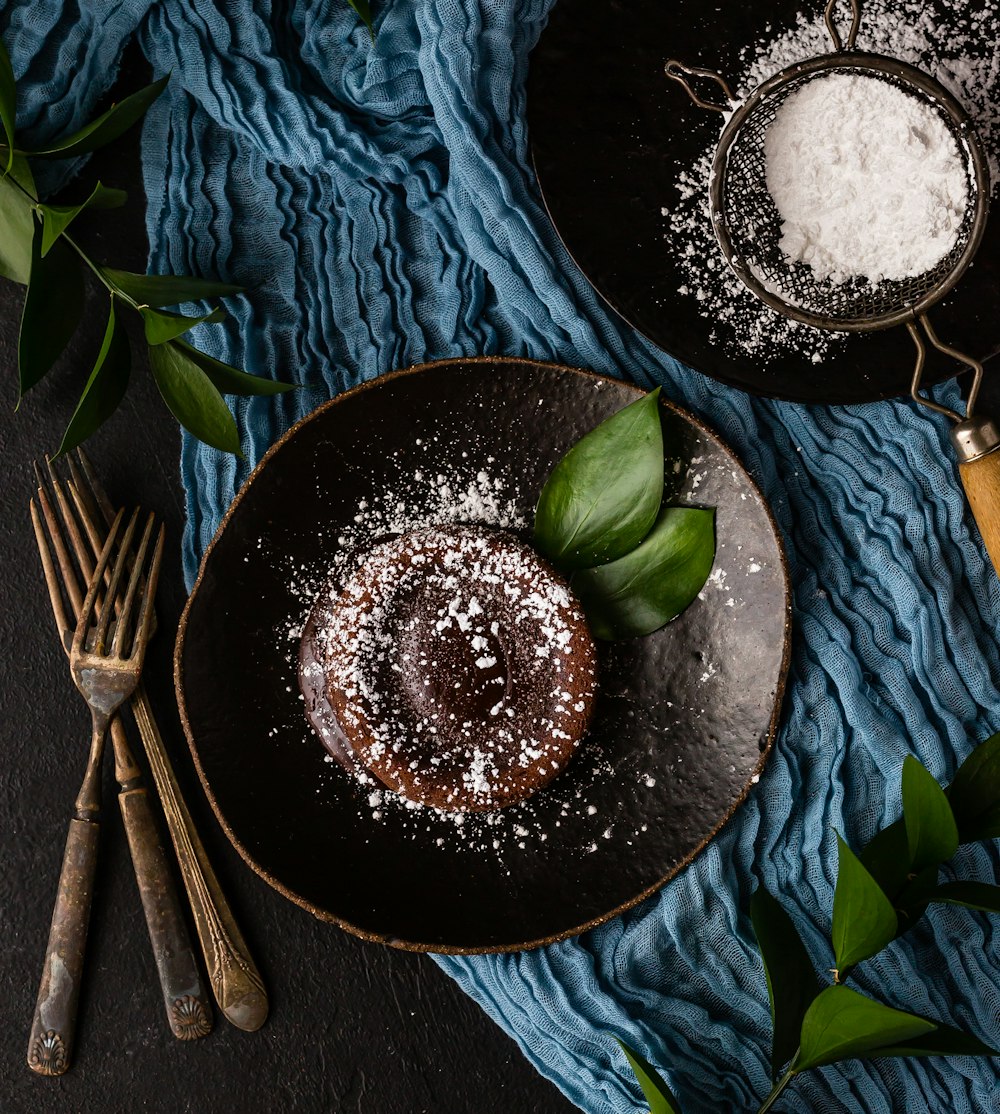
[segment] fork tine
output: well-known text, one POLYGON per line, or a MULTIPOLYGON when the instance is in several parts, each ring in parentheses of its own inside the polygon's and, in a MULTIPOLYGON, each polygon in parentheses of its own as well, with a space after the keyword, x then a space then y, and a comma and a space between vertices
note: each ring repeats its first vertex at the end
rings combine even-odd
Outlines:
POLYGON ((65 532, 68 536, 84 582, 89 583, 93 570, 94 561, 89 544, 84 541, 78 522, 71 509, 65 492, 63 480, 55 468, 50 458, 46 457, 47 468, 51 488, 55 496, 56 504, 65 532))
POLYGON ((84 591, 68 551, 54 510, 50 500, 44 474, 35 461, 34 466, 38 487, 38 502, 51 540, 59 570, 75 618, 79 614, 83 599, 84 591))
POLYGON ((145 583, 141 610, 136 625, 136 633, 129 659, 142 658, 149 635, 154 612, 154 601, 165 541, 165 524, 161 523, 156 546, 145 583))
MULTIPOLYGON (((139 509, 137 507, 133 512, 121 542, 107 589, 104 604, 96 621, 93 653, 105 656, 105 645, 110 624, 113 617, 128 554, 133 538, 138 520, 139 509)), ((99 572, 95 571, 93 583, 99 584, 103 579, 104 569, 99 572)))
MULTIPOLYGON (((86 472, 70 457, 68 461, 73 478, 66 486, 95 556, 99 555, 104 540, 103 513, 98 504, 110 506, 102 488, 96 478, 89 461, 79 450, 86 472)), ((128 567, 132 574, 125 602, 122 606, 127 620, 129 607, 134 596, 143 583, 141 579, 135 584, 136 571, 144 563, 130 548, 128 554, 128 567)), ((123 616, 119 615, 118 627, 122 632, 121 638, 116 635, 111 652, 119 655, 124 645, 124 637, 128 624, 122 621, 123 616)), ((155 623, 155 610, 150 620, 155 623)))
POLYGON ((124 598, 118 613, 118 622, 110 653, 114 656, 118 656, 124 643, 124 635, 130 621, 132 608, 140 580, 154 524, 154 515, 150 512, 132 567, 131 573, 124 598))
MULTIPOLYGON (((83 652, 86 633, 92 621, 97 595, 112 553, 124 512, 120 510, 110 530, 100 556, 96 570, 90 582, 87 594, 79 613, 72 646, 73 655, 83 652)), ((110 612, 111 607, 104 607, 103 612, 110 612)))
MULTIPOLYGON (((75 455, 79 463, 84 480, 84 484, 104 519, 107 526, 110 527, 115 515, 113 506, 96 474, 89 457, 81 446, 75 450, 75 455)), ((72 455, 70 459, 72 467, 72 455)))
POLYGON ((31 518, 53 612, 61 642, 65 641, 66 632, 72 629, 67 617, 60 588, 60 584, 38 507, 35 500, 31 498, 30 503, 31 518))
POLYGON ((99 556, 107 531, 103 529, 103 517, 95 517, 93 509, 88 506, 88 501, 75 482, 69 482, 66 487, 88 539, 93 558, 99 556))
MULTIPOLYGON (((107 531, 107 524, 102 504, 98 503, 98 497, 93 487, 92 472, 91 468, 84 469, 72 453, 65 458, 70 472, 70 481, 68 487, 73 495, 74 502, 80 517, 92 542, 95 534, 100 538, 97 544, 97 553, 103 543, 103 539, 107 531)), ((110 501, 106 504, 110 509, 110 501)))

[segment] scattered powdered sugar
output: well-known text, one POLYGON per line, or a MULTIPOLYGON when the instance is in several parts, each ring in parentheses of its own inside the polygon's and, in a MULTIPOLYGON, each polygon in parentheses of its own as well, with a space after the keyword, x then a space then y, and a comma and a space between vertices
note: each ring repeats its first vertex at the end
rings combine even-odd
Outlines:
MULTIPOLYGON (((472 475, 457 462, 443 471, 438 461, 434 470, 416 470, 408 477, 359 501, 353 519, 354 525, 326 539, 328 552, 322 563, 312 567, 299 566, 288 570, 290 588, 303 604, 303 612, 287 629, 288 638, 297 640, 312 602, 328 579, 344 579, 356 560, 356 556, 381 538, 448 523, 480 524, 516 532, 523 531, 527 524, 519 491, 511 482, 482 470, 472 475)), ((268 548, 267 538, 260 538, 258 548, 268 548)), ((488 467, 496 463, 495 458, 486 458, 488 467)))
MULTIPOLYGON (((685 792, 691 775, 684 759, 692 723, 700 720, 727 683, 722 655, 690 648, 707 677, 687 692, 640 697, 634 690, 635 649, 629 642, 605 644, 601 652, 599 737, 627 739, 628 749, 609 751, 596 737, 584 736, 565 771, 529 799, 488 813, 445 810, 404 798, 363 768, 352 778, 323 747, 308 724, 302 695, 296 685, 303 628, 316 599, 332 575, 342 585, 355 569, 360 555, 391 536, 453 523, 498 527, 525 538, 532 505, 509 470, 490 458, 473 466, 467 446, 449 441, 407 447, 385 481, 374 481, 365 497, 333 517, 353 524, 318 534, 320 558, 308 565, 291 559, 280 538, 264 534, 253 543, 291 596, 288 619, 274 632, 281 647, 282 682, 298 697, 279 709, 265 728, 275 747, 296 751, 303 746, 326 758, 315 784, 315 795, 341 814, 346 807, 373 843, 390 830, 393 840, 408 840, 446 855, 489 858, 507 875, 517 871, 521 854, 575 858, 640 846, 658 831, 651 808, 667 809, 674 795, 685 792)), ((720 537, 715 570, 699 597, 735 626, 757 621, 740 589, 746 577, 772 568, 760 553, 720 537)), ((690 458, 669 457, 666 464, 681 500, 714 503, 738 478, 727 455, 716 455, 696 436, 690 458)), ((472 591, 453 594, 445 611, 459 629, 467 623, 469 639, 477 637, 477 610, 483 603, 472 591)), ((665 679, 672 672, 676 650, 668 644, 656 649, 665 679)), ((742 491, 741 501, 759 498, 742 491)), ((756 755, 756 737, 748 750, 756 755)))
MULTIPOLYGON (((329 704, 313 704, 322 725, 330 704, 353 757, 336 748, 351 773, 360 764, 406 798, 446 809, 487 810, 516 802, 552 779, 570 758, 588 724, 595 691, 595 650, 581 609, 562 581, 525 545, 502 533, 464 526, 412 531, 369 549, 347 583, 323 594, 314 610, 309 633, 319 658, 322 688, 329 693, 329 704)), ((303 671, 303 681, 312 695, 315 681, 303 671)))
MULTIPOLYGON (((351 526, 320 539, 327 546, 323 560, 310 565, 292 564, 284 552, 272 549, 268 536, 258 538, 255 546, 277 566, 298 609, 276 633, 285 646, 283 659, 292 692, 298 668, 298 653, 305 623, 317 597, 331 578, 343 582, 357 563, 358 556, 386 537, 446 524, 463 523, 489 526, 523 535, 529 522, 526 501, 516 482, 488 456, 485 469, 470 471, 467 452, 454 451, 449 464, 441 465, 440 447, 416 441, 416 447, 435 459, 433 468, 409 468, 405 476, 358 501, 351 526)), ((629 764, 613 766, 601 747, 586 735, 572 757, 572 777, 558 777, 546 787, 544 805, 534 798, 489 813, 446 810, 412 801, 393 791, 363 769, 354 778, 359 819, 391 824, 402 837, 423 843, 432 835, 434 846, 446 851, 503 856, 529 847, 544 848, 561 824, 591 829, 590 839, 597 839, 608 824, 595 802, 609 778, 632 780, 636 786, 645 784, 645 772, 629 764)), ((308 735, 307 744, 320 747, 303 713, 290 721, 273 723, 268 732, 278 746, 282 739, 299 740, 308 735)), ((329 777, 316 786, 319 794, 348 776, 330 753, 324 755, 329 777)), ((626 846, 639 837, 646 825, 618 823, 616 833, 626 846)), ((470 598, 458 613, 470 616, 476 609, 470 598)), ((585 854, 587 836, 581 836, 578 853, 585 854)))
MULTIPOLYGON (((679 292, 695 301, 698 314, 711 323, 710 340, 719 347, 764 360, 783 354, 793 353, 819 364, 832 346, 843 342, 845 334, 819 330, 780 315, 759 301, 728 268, 712 230, 708 209, 708 183, 717 136, 692 166, 681 172, 676 183, 676 196, 661 208, 667 239, 685 277, 679 292)), ((1000 178, 1000 94, 1000 13, 994 5, 978 6, 963 0, 946 9, 913 0, 872 0, 864 4, 857 48, 895 57, 926 70, 957 97, 972 119, 989 161, 993 189, 1000 178)), ((820 9, 798 15, 792 27, 763 26, 760 39, 741 54, 742 72, 731 76, 741 98, 781 69, 832 50, 820 9)))
POLYGON ((780 106, 764 137, 767 187, 782 220, 781 248, 789 262, 806 262, 819 279, 838 284, 855 276, 876 284, 884 279, 899 280, 929 272, 952 250, 965 215, 968 181, 958 144, 937 110, 888 82, 860 73, 836 72, 813 79, 796 89, 780 106))

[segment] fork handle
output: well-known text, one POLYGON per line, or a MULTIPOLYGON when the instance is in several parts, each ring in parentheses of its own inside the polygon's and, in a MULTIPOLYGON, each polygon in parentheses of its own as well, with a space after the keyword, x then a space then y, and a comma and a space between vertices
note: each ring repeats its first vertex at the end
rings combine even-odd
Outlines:
POLYGON ((28 1066, 40 1075, 51 1076, 63 1074, 70 1066, 75 1036, 77 1007, 83 968, 97 858, 100 824, 96 819, 83 820, 74 818, 70 822, 38 996, 30 1036, 27 1057, 28 1066))
POLYGON ((212 1029, 212 1010, 203 984, 166 855, 155 824, 147 790, 144 786, 121 789, 119 802, 158 972, 169 1024, 174 1036, 180 1040, 193 1040, 206 1036, 212 1029))
POLYGON ((223 1016, 233 1025, 245 1031, 255 1031, 265 1023, 269 1008, 268 997, 261 976, 212 867, 180 788, 141 679, 131 705, 155 781, 193 915, 195 927, 208 971, 211 988, 223 1016))

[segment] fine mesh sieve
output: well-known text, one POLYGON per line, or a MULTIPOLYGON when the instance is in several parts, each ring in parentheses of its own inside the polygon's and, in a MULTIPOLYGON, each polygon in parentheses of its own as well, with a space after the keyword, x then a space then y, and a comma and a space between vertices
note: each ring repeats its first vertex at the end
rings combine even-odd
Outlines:
POLYGON ((735 113, 724 131, 716 153, 710 194, 713 218, 722 249, 736 273, 760 298, 783 313, 818 327, 839 330, 867 330, 905 323, 949 292, 965 269, 978 246, 984 228, 986 211, 985 162, 978 142, 960 105, 948 92, 922 72, 900 62, 858 52, 844 52, 838 55, 824 56, 782 72, 759 87, 735 113), (923 103, 940 118, 955 140, 966 169, 966 200, 963 219, 951 249, 931 270, 900 280, 884 280, 874 285, 860 276, 837 282, 821 277, 805 262, 790 263, 780 247, 781 219, 766 185, 765 136, 783 102, 804 86, 833 74, 856 75, 887 83, 923 103))
MULTIPOLYGON (((947 415, 956 423, 950 434, 959 456, 963 480, 995 566, 1000 571, 1000 443, 1000 430, 991 419, 972 415, 983 373, 981 362, 940 342, 927 316, 927 310, 955 287, 977 250, 985 230, 989 195, 989 175, 982 145, 963 107, 947 89, 925 72, 892 57, 854 50, 860 19, 860 0, 850 0, 852 21, 845 45, 834 23, 835 0, 828 0, 824 16, 834 51, 782 69, 738 102, 726 80, 714 71, 668 60, 665 74, 682 85, 696 104, 728 116, 715 153, 709 184, 710 217, 723 253, 734 274, 762 301, 776 311, 817 328, 858 333, 905 324, 917 348, 910 395, 920 404, 947 415), (914 277, 873 283, 861 277, 837 281, 819 276, 808 263, 790 261, 781 248, 782 220, 766 185, 765 135, 785 100, 808 83, 833 74, 857 75, 890 84, 935 113, 953 137, 966 170, 966 202, 962 221, 950 251, 932 268, 914 277), (965 417, 919 393, 926 357, 925 336, 936 349, 973 370, 965 417), (690 84, 693 77, 716 83, 725 96, 725 103, 703 97, 690 84), (972 466, 989 459, 990 483, 973 492, 972 466), (991 527, 984 522, 984 502, 990 502, 991 527)), ((976 468, 978 478, 986 469, 976 468)))

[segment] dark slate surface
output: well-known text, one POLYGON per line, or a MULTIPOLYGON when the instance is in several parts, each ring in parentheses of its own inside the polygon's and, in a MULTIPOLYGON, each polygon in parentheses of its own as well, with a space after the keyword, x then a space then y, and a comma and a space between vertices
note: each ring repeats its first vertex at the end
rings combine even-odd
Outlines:
MULTIPOLYGON (((470 1111, 567 1114, 574 1108, 526 1062, 512 1042, 427 958, 363 943, 288 903, 246 868, 219 829, 197 782, 172 702, 171 638, 164 633, 150 650, 149 683, 175 765, 218 873, 262 969, 271 994, 271 1017, 258 1034, 244 1034, 219 1020, 210 1037, 183 1045, 169 1035, 108 767, 106 818, 74 1069, 62 1079, 41 1079, 25 1066, 26 1044, 70 808, 84 767, 90 722, 56 642, 28 516, 32 458, 56 447, 104 325, 98 305, 68 357, 13 415, 21 289, 4 281, 0 285, 0 347, 7 414, 0 422, 0 454, 5 470, 0 525, 0 756, 0 829, 4 856, 0 872, 0 1110, 7 1114, 106 1114, 110 1111, 364 1112, 368 1114, 466 1114, 470 1111)), ((178 434, 144 367, 136 367, 127 403, 89 446, 113 494, 120 500, 141 500, 165 516, 172 541, 162 580, 160 612, 164 632, 176 626, 184 598, 178 549, 184 500, 177 477, 178 434)), ((105 231, 87 236, 96 254, 121 267, 143 270, 146 257, 136 140, 126 140, 104 155, 87 175, 131 190, 128 210, 94 220, 105 231)), ((142 67, 133 62, 124 83, 134 88, 143 80, 142 67)))
MULTIPOLYGON (((0 519, 0 763, 0 1110, 5 1114, 101 1114, 141 1111, 337 1114, 569 1114, 574 1108, 530 1067, 515 1047, 427 958, 363 943, 291 906, 245 867, 215 822, 195 777, 172 702, 170 638, 160 637, 150 650, 149 684, 184 790, 219 874, 272 993, 272 1014, 261 1033, 243 1034, 222 1021, 205 1041, 182 1046, 168 1032, 110 776, 106 786, 108 808, 82 1001, 75 1068, 60 1080, 39 1079, 25 1065, 27 1039, 70 807, 82 775, 89 728, 85 706, 73 688, 55 637, 28 518, 32 458, 56 447, 104 328, 99 310, 81 331, 69 355, 14 415, 17 335, 22 290, 0 279, 0 349, 7 414, 0 422, 0 458, 5 466, 0 519)), ((173 541, 162 579, 160 611, 164 629, 177 622, 184 598, 177 544, 183 519, 183 496, 177 479, 178 435, 144 367, 137 367, 125 406, 89 446, 113 494, 122 501, 141 500, 165 516, 173 541)), ((120 267, 144 270, 145 246, 136 141, 126 139, 97 159, 86 175, 131 190, 129 209, 96 220, 103 232, 84 236, 96 253, 120 267)), ((122 84, 133 89, 144 80, 142 65, 133 58, 122 84)), ((1000 411, 988 379, 985 409, 1000 411)))

